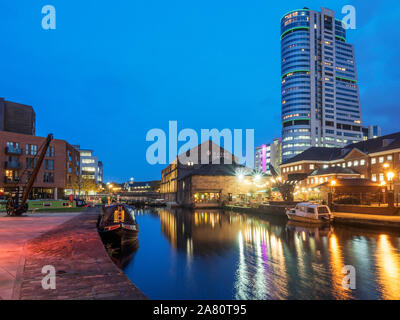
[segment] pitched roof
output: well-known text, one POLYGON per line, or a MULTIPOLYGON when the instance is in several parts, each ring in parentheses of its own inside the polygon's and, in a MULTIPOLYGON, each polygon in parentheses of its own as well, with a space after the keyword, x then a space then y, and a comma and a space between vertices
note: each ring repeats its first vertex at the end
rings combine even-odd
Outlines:
POLYGON ((308 160, 329 161, 333 160, 341 156, 341 152, 342 148, 317 147, 310 147, 308 149, 284 162, 283 164, 287 164, 302 161, 308 160))
POLYGON ((349 144, 344 148, 352 148, 350 149, 356 148, 365 153, 372 153, 384 151, 393 149, 400 148, 400 132, 391 134, 372 139, 370 139, 356 143, 349 144))
MULTIPOLYGON (((369 179, 357 178, 352 178, 348 179, 342 178, 344 179, 336 179, 336 183, 335 188, 338 187, 373 187, 378 188, 380 187, 379 183, 370 181, 369 179)), ((318 186, 330 186, 330 182, 329 181, 321 184, 318 186)))
POLYGON ((400 148, 400 132, 391 134, 372 139, 350 144, 342 148, 315 147, 311 147, 303 152, 293 157, 282 163, 283 164, 288 164, 297 162, 302 161, 329 161, 342 159, 350 152, 354 149, 357 149, 364 153, 368 154, 390 150, 400 148))
POLYGON ((195 167, 191 170, 185 173, 181 176, 178 178, 181 179, 190 176, 198 175, 209 176, 234 176, 239 168, 246 170, 245 166, 234 163, 232 164, 206 164, 195 167))
POLYGON ((336 167, 320 168, 318 169, 313 171, 310 175, 311 176, 317 176, 331 174, 350 174, 359 175, 359 173, 354 170, 350 168, 342 168, 344 167, 334 166, 336 167))

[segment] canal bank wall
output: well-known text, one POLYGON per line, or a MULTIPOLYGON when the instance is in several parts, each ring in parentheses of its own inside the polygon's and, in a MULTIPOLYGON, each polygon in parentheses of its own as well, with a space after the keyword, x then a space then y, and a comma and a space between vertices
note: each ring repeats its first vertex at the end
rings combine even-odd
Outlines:
POLYGON ((255 215, 259 217, 273 217, 279 219, 287 219, 286 212, 286 207, 281 205, 261 205, 257 208, 246 207, 227 205, 223 206, 223 210, 227 211, 231 211, 249 214, 255 215))
MULTIPOLYGON (((387 210, 380 214, 370 214, 367 209, 366 213, 340 212, 333 212, 334 218, 334 224, 339 224, 359 227, 380 228, 400 230, 400 215, 388 215, 387 210)), ((286 211, 286 206, 280 205, 263 205, 257 208, 233 206, 224 206, 224 210, 254 215, 258 217, 273 217, 287 220, 286 211)))
POLYGON ((28 242, 25 246, 24 260, 18 273, 13 295, 13 299, 30 300, 49 300, 54 299, 61 300, 65 299, 70 300, 109 300, 114 299, 127 300, 148 299, 112 261, 108 255, 98 234, 96 224, 99 212, 99 208, 91 208, 59 226, 28 242), (55 288, 43 289, 42 282, 47 273, 41 273, 46 265, 48 269, 54 267, 56 273, 55 282, 55 288))

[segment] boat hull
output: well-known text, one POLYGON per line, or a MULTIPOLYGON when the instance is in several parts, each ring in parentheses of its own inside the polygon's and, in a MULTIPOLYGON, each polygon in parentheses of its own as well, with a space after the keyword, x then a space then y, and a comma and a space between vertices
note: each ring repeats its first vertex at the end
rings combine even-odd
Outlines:
POLYGON ((101 237, 104 242, 109 243, 124 245, 137 241, 139 231, 137 225, 135 225, 135 230, 132 230, 121 227, 111 230, 99 230, 101 237))
POLYGON ((302 222, 304 223, 317 225, 326 224, 330 223, 331 219, 320 219, 302 216, 296 215, 297 214, 286 213, 287 216, 289 220, 298 222, 302 222))

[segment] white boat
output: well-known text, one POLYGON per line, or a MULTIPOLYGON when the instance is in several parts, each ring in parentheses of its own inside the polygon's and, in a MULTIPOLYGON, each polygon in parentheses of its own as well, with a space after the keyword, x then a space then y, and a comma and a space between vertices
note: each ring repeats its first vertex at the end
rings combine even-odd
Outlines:
POLYGON ((328 206, 307 202, 297 204, 295 208, 289 209, 286 210, 286 214, 289 220, 310 223, 318 223, 316 224, 327 223, 333 219, 333 215, 328 206))

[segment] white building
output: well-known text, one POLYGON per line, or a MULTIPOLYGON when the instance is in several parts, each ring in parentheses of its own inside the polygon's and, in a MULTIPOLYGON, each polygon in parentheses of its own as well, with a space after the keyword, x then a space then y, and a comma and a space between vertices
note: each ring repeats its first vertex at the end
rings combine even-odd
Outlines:
POLYGON ((89 149, 81 149, 79 145, 74 146, 80 153, 80 171, 83 178, 94 179, 98 183, 103 183, 103 166, 102 162, 98 160, 98 157, 94 155, 94 151, 89 149))

